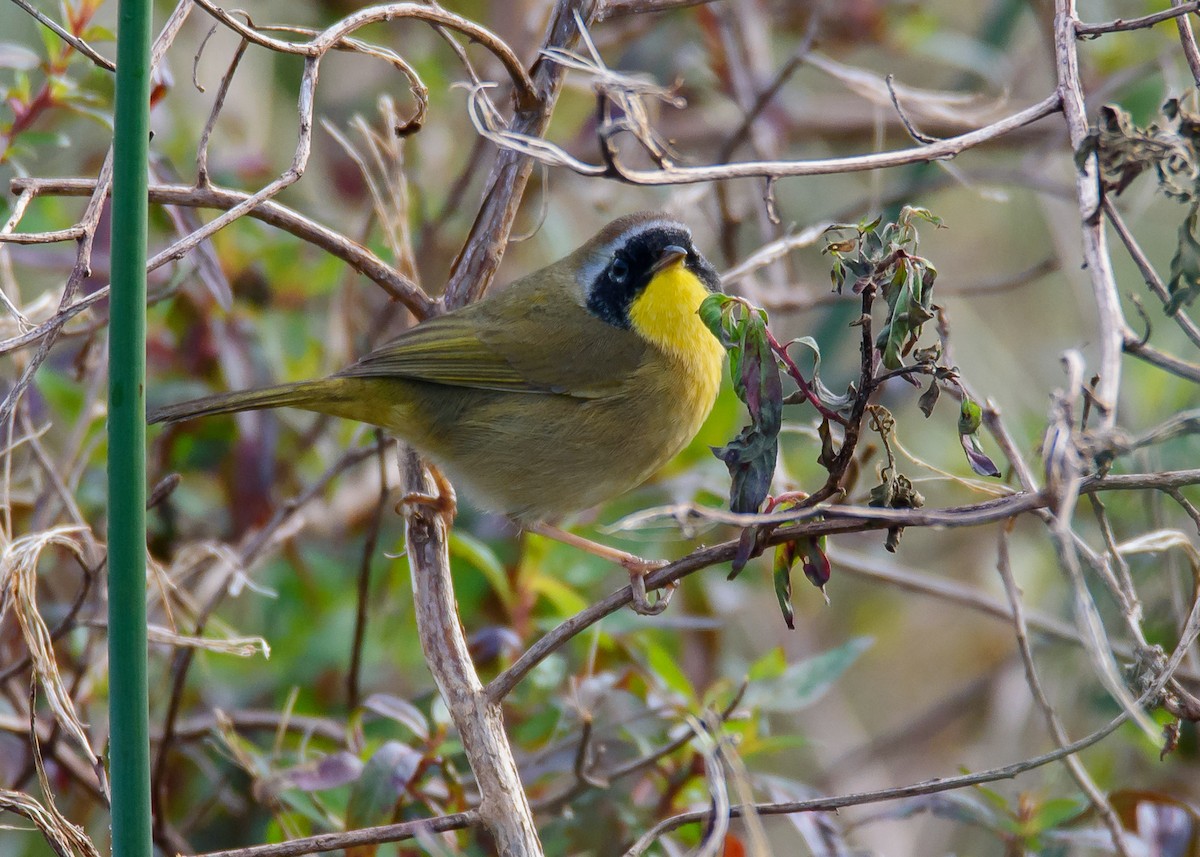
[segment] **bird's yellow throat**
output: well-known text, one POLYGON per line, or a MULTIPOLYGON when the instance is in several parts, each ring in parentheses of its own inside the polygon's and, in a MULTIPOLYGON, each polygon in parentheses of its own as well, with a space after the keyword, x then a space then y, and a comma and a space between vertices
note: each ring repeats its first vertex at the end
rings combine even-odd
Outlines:
POLYGON ((695 381, 712 386, 714 395, 720 380, 724 349, 699 318, 698 311, 701 303, 710 293, 701 281, 680 261, 655 274, 640 295, 629 306, 629 317, 632 328, 646 340, 681 362, 683 368, 693 374, 695 381))

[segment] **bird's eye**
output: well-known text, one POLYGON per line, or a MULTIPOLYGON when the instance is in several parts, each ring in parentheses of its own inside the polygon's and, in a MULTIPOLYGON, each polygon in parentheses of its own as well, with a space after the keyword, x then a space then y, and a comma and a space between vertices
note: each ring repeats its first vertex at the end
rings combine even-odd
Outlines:
POLYGON ((619 285, 624 283, 627 279, 629 275, 629 264, 623 259, 617 256, 612 263, 609 270, 610 277, 613 282, 619 285))

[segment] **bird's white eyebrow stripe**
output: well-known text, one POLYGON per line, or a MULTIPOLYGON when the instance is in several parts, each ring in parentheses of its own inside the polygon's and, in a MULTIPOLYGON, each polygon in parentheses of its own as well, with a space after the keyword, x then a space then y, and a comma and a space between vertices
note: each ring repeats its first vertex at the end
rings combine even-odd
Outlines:
POLYGON ((672 230, 679 230, 686 234, 690 243, 692 233, 688 226, 676 220, 658 218, 633 224, 600 248, 599 252, 589 260, 584 262, 577 273, 577 281, 585 295, 589 294, 592 286, 600 274, 610 262, 613 249, 625 244, 634 236, 657 229, 672 230))

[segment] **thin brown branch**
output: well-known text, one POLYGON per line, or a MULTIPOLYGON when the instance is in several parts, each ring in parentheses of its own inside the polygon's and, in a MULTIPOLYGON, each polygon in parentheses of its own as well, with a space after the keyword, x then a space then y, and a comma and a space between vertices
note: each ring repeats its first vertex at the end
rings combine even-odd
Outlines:
MULTIPOLYGON (((210 112, 198 140, 196 162, 197 186, 203 188, 209 187, 210 181, 208 166, 209 143, 218 118, 222 109, 234 76, 250 42, 243 38, 239 42, 226 70, 222 75, 210 112)), ((218 25, 214 24, 208 35, 211 35, 218 25)), ((197 62, 201 54, 197 53, 197 62)), ((204 42, 199 49, 203 50, 204 42)))
MULTIPOLYGON (((286 231, 342 260, 387 291, 389 295, 404 305, 421 319, 433 314, 435 303, 427 297, 417 284, 388 264, 364 246, 278 202, 268 200, 259 202, 246 212, 248 216, 286 231)), ((211 185, 204 188, 181 184, 155 184, 150 187, 150 203, 228 210, 247 201, 250 197, 248 193, 211 185)), ((40 195, 65 196, 83 196, 95 189, 95 181, 90 179, 63 179, 17 178, 12 181, 12 190, 20 192, 33 188, 40 195)), ((0 354, 12 348, 10 340, 0 343, 0 354)), ((22 335, 22 344, 27 344, 31 333, 22 335)), ((94 294, 84 300, 96 301, 94 294)))
POLYGON ((1079 37, 1093 37, 1108 33, 1127 31, 1150 27, 1168 20, 1200 11, 1200 0, 1191 0, 1191 2, 1172 4, 1173 8, 1141 17, 1126 19, 1119 18, 1109 22, 1093 24, 1077 22, 1075 30, 1079 37))
MULTIPOLYGON (((1090 277, 1098 318, 1097 340, 1099 353, 1098 380, 1094 393, 1102 430, 1111 430, 1116 422, 1121 372, 1122 332, 1125 326, 1118 290, 1100 214, 1101 202, 1097 160, 1093 155, 1076 170, 1076 184, 1085 266, 1090 277)), ((1058 94, 1072 149, 1079 150, 1090 131, 1080 79, 1076 33, 1077 20, 1074 0, 1055 0, 1054 37, 1058 94)))
MULTIPOLYGON (((96 232, 110 186, 112 171, 112 150, 110 146, 84 213, 79 224, 85 232, 79 237, 75 263, 67 279, 59 305, 59 313, 69 308, 86 277, 90 274, 92 251, 96 232)), ((61 323, 48 329, 20 376, 0 405, 0 427, 7 423, 39 368, 47 357, 61 330, 61 323)), ((150 75, 154 74, 167 50, 182 27, 192 7, 192 0, 181 0, 155 40, 151 52, 150 75)))
MULTIPOLYGON (((375 454, 375 446, 348 450, 317 479, 290 501, 282 505, 262 529, 254 533, 239 550, 239 564, 244 567, 254 560, 260 553, 273 543, 280 529, 310 502, 320 495, 336 477, 355 464, 375 454)), ((163 720, 160 743, 152 768, 152 794, 155 804, 154 817, 160 828, 167 822, 163 806, 165 798, 164 788, 168 755, 173 746, 175 726, 181 712, 186 681, 197 650, 193 647, 182 647, 177 649, 171 663, 167 708, 163 720)), ((192 636, 201 637, 209 620, 228 593, 229 581, 225 580, 215 587, 210 597, 201 607, 194 621, 192 636)))
MULTIPOLYGON (((348 732, 346 725, 330 718, 301 715, 290 713, 286 715, 276 711, 242 709, 237 711, 198 715, 180 719, 173 728, 173 737, 177 740, 199 740, 215 734, 225 724, 240 732, 256 732, 261 731, 277 733, 281 730, 317 737, 342 745, 347 744, 348 732)), ((150 736, 153 742, 161 741, 161 733, 150 736)))
MULTIPOLYGON (((451 271, 443 298, 446 309, 453 309, 478 299, 486 290, 495 274, 512 230, 512 226, 533 166, 533 159, 505 146, 497 156, 486 182, 483 202, 472 225, 468 238, 451 271)), ((533 102, 520 105, 510 125, 512 132, 527 138, 540 139, 547 127, 565 76, 565 69, 557 63, 545 59, 540 52, 531 77, 535 95, 533 102)), ((579 40, 577 19, 586 25, 594 17, 597 0, 557 0, 543 40, 542 50, 569 49, 579 40)))
POLYGON ((715 0, 604 0, 596 14, 596 21, 600 22, 623 17, 663 12, 711 3, 715 0))
MULTIPOLYGON (((1039 678, 1030 643, 1021 592, 1012 573, 1009 557, 1007 529, 1001 529, 997 565, 1012 612, 1012 620, 1028 686, 1044 718, 1058 748, 1069 746, 1069 738, 1057 712, 1047 696, 1039 678)), ((1063 761, 1075 782, 1085 794, 1108 828, 1116 851, 1124 857, 1130 857, 1121 822, 1112 806, 1097 786, 1076 755, 1063 756, 1063 761)))
POLYGON ((67 30, 25 0, 12 0, 15 4, 57 35, 61 39, 101 68, 110 72, 115 72, 116 68, 115 63, 102 55, 93 48, 85 41, 67 30))
MULTIPOLYGON (((846 807, 938 793, 1012 778, 1086 749, 1102 740, 1126 722, 1126 714, 1121 714, 1104 727, 1065 747, 1006 766, 953 777, 933 779, 905 786, 810 800, 762 803, 750 807, 737 805, 730 808, 730 817, 741 817, 749 812, 765 815, 793 814, 803 812, 831 812, 846 807)), ((644 834, 625 853, 625 857, 638 857, 662 835, 685 825, 707 821, 710 814, 709 809, 678 814, 660 822, 644 834)))
POLYGON ((198 5, 223 24, 251 42, 278 52, 300 55, 311 60, 322 56, 355 31, 373 23, 409 18, 441 26, 461 33, 490 51, 501 63, 511 78, 517 94, 518 104, 527 108, 534 104, 538 97, 536 84, 532 81, 512 48, 496 34, 474 22, 434 5, 421 3, 392 3, 367 8, 343 18, 307 42, 291 42, 266 36, 261 31, 238 20, 223 8, 208 0, 194 0, 198 5))
POLYGON ((329 833, 306 837, 273 844, 201 853, 195 857, 293 857, 313 853, 319 853, 410 839, 425 834, 430 834, 462 829, 478 825, 481 820, 477 809, 437 817, 337 833, 329 833))
POLYGON ((1123 350, 1165 371, 1194 383, 1200 383, 1200 365, 1183 360, 1149 345, 1143 341, 1142 337, 1127 329, 1124 334, 1123 343, 1123 350))
MULTIPOLYGON (((1169 302, 1172 296, 1110 198, 1106 197, 1103 204, 1105 214, 1116 231, 1149 288, 1165 307, 1169 302)), ((1200 348, 1200 327, 1181 309, 1172 316, 1192 343, 1200 348)))
POLYGON ((347 707, 351 712, 357 709, 361 698, 360 689, 360 676, 370 597, 370 580, 371 562, 375 555, 389 492, 386 474, 385 438, 382 430, 375 429, 376 447, 380 484, 379 498, 371 517, 362 550, 357 581, 357 604, 350 663, 347 675, 347 707))
MULTIPOLYGON (((739 517, 738 524, 779 524, 799 518, 822 516, 826 519, 780 527, 765 537, 764 544, 770 546, 792 540, 883 529, 891 527, 932 526, 951 528, 995 523, 1023 513, 1046 508, 1053 499, 1045 492, 1021 492, 975 505, 950 509, 904 510, 847 506, 824 506, 787 513, 739 517)), ((539 663, 589 626, 631 603, 633 597, 631 588, 626 586, 584 609, 545 634, 507 669, 489 683, 487 690, 490 699, 501 700, 539 663)), ((1145 473, 1086 478, 1080 483, 1079 492, 1154 489, 1200 484, 1200 469, 1159 473, 1145 473)), ((645 582, 648 589, 657 589, 709 567, 730 561, 736 553, 739 542, 733 540, 702 548, 648 575, 645 582)))
POLYGON ((515 128, 502 129, 490 126, 478 106, 473 113, 477 130, 499 145, 522 152, 545 163, 566 168, 585 176, 610 178, 634 185, 656 186, 685 184, 743 178, 776 178, 835 174, 881 169, 953 158, 962 152, 985 143, 1058 112, 1062 107, 1057 91, 1034 105, 987 126, 925 146, 868 155, 797 161, 755 161, 705 166, 639 170, 626 167, 611 159, 605 164, 592 164, 576 158, 560 148, 543 140, 529 138, 515 128))
MULTIPOLYGON (((1180 14, 1175 17, 1175 21, 1184 55, 1196 85, 1200 87, 1200 49, 1197 45, 1190 20, 1187 14, 1180 14)), ((1174 11, 1186 5, 1193 7, 1193 3, 1184 3, 1180 0, 1170 0, 1174 11)))

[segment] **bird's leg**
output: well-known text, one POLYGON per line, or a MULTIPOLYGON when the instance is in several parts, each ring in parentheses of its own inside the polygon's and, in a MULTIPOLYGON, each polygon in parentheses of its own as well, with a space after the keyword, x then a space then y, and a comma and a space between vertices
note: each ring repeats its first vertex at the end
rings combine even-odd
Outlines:
POLYGON ((550 524, 540 523, 524 524, 526 530, 576 548, 621 565, 628 572, 633 596, 632 609, 642 615, 657 615, 665 610, 678 584, 673 581, 662 589, 654 601, 649 600, 645 582, 646 575, 670 563, 660 560, 647 560, 625 551, 593 541, 550 524))
POLYGON ((409 492, 403 495, 397 505, 397 512, 403 512, 406 507, 417 505, 426 507, 444 519, 448 528, 453 521, 457 512, 457 499, 455 490, 451 484, 436 466, 427 463, 427 469, 435 485, 435 493, 409 492))

